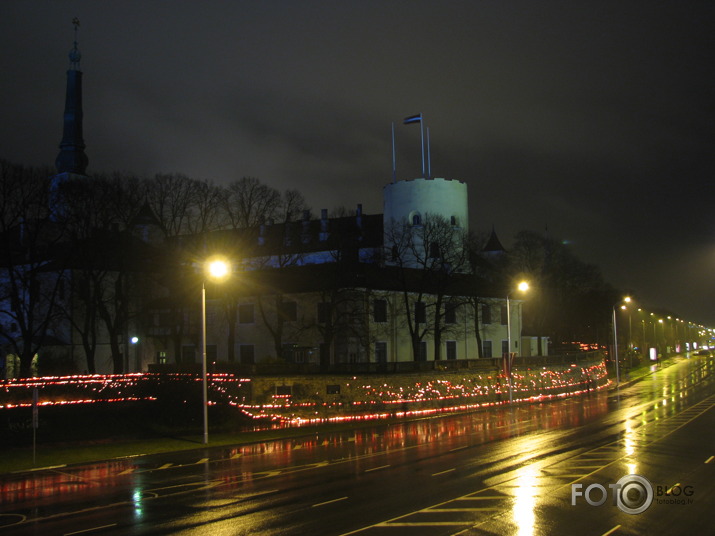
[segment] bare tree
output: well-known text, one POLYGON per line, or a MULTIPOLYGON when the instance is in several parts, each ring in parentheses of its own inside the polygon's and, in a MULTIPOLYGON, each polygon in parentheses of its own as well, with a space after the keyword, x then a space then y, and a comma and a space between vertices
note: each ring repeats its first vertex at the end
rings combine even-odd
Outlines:
POLYGON ((153 179, 144 181, 144 193, 148 202, 154 213, 158 218, 167 237, 189 234, 196 234, 218 229, 224 222, 221 206, 222 191, 210 182, 196 180, 180 174, 157 174, 153 179))
POLYGON ((288 189, 283 192, 280 208, 283 222, 291 222, 299 219, 305 212, 310 210, 303 195, 298 190, 292 189, 288 189))
MULTIPOLYGON (((598 268, 579 260, 567 246, 545 235, 528 231, 523 231, 517 234, 515 242, 508 256, 508 273, 512 276, 526 273, 533 283, 529 296, 524 305, 529 327, 536 332, 550 336, 553 341, 571 340, 586 336, 594 337, 598 332, 606 334, 610 308, 619 295, 611 286, 605 283, 598 268), (584 327, 590 326, 591 334, 585 333, 584 327)), ((539 354, 543 351, 539 337, 539 354)))
POLYGON ((443 334, 454 326, 445 323, 445 315, 454 313, 462 302, 446 298, 455 293, 455 275, 468 271, 468 250, 464 231, 452 225, 450 221, 440 215, 426 214, 423 221, 416 224, 407 221, 391 222, 386 230, 386 247, 385 257, 397 270, 397 276, 402 293, 405 317, 412 341, 414 360, 423 359, 420 349, 421 342, 429 331, 433 336, 435 361, 441 359, 441 347, 443 334))
POLYGON ((258 226, 265 221, 276 219, 279 213, 279 209, 282 203, 280 191, 261 183, 257 178, 249 177, 244 177, 230 183, 226 188, 223 200, 223 207, 229 226, 234 229, 258 226))
POLYGON ((63 237, 63 225, 49 219, 50 170, 20 167, 5 161, 0 162, 0 336, 20 359, 22 376, 29 375, 33 356, 41 349, 47 335, 59 328, 57 304, 65 286, 64 268, 67 252, 57 247, 63 237))

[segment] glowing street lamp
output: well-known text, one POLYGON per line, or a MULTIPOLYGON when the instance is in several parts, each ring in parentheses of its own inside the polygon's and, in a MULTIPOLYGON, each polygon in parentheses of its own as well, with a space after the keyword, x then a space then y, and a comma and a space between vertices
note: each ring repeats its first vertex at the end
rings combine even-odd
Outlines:
MULTIPOLYGON (((508 350, 506 358, 508 365, 509 400, 511 404, 513 401, 512 368, 512 349, 511 326, 510 301, 510 296, 513 292, 509 292, 506 297, 507 319, 508 350)), ((523 293, 529 290, 529 285, 527 281, 522 281, 517 286, 516 290, 517 290, 523 293)))
POLYGON ((619 305, 621 309, 626 309, 626 304, 631 303, 631 297, 625 296, 622 301, 618 303, 613 306, 613 326, 614 348, 614 354, 616 369, 616 382, 618 387, 620 383, 619 368, 618 346, 617 333, 617 322, 616 309, 619 305))
POLYGON ((203 443, 208 445, 208 395, 207 372, 207 345, 206 341, 207 337, 206 320, 206 293, 205 288, 206 278, 215 281, 220 281, 229 276, 230 267, 229 263, 222 259, 218 258, 208 259, 204 266, 204 276, 202 280, 202 372, 203 394, 203 443))

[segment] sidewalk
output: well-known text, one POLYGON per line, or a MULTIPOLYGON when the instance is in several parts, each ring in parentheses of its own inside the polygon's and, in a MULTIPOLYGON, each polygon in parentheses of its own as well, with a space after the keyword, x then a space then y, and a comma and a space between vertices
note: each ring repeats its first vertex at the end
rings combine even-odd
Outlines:
POLYGON ((671 356, 656 363, 644 363, 642 366, 625 371, 621 369, 619 374, 620 378, 620 383, 616 385, 616 380, 615 367, 608 366, 609 375, 612 379, 613 383, 610 389, 623 388, 631 385, 656 372, 678 363, 688 357, 681 354, 676 354, 671 356))

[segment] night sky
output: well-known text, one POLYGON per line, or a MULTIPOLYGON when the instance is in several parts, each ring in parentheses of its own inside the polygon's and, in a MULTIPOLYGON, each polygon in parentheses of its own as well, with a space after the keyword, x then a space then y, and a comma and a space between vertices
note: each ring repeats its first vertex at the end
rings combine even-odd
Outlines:
POLYGON ((493 224, 507 249, 519 230, 545 231, 569 243, 578 257, 600 267, 609 283, 636 291, 644 306, 667 308, 690 321, 715 326, 715 195, 714 58, 715 2, 703 1, 388 1, 117 1, 1 0, 0 158, 27 165, 53 165, 61 138, 67 58, 73 39, 72 17, 80 18, 79 45, 84 75, 84 130, 90 173, 119 170, 142 175, 173 171, 220 184, 249 175, 279 189, 300 189, 314 212, 362 203, 366 214, 382 213, 382 188, 392 178, 391 123, 396 122, 397 179, 421 177, 419 125, 401 125, 404 117, 422 112, 430 130, 432 176, 464 180, 469 188, 471 229, 487 233, 493 224))

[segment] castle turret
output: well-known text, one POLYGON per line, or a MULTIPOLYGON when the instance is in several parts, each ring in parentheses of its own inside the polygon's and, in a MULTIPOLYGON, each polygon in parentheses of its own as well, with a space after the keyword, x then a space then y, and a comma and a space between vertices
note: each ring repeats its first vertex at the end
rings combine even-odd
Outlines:
POLYGON ((461 181, 441 178, 429 179, 419 178, 412 180, 404 180, 388 184, 383 188, 384 216, 385 229, 393 221, 397 222, 406 221, 411 225, 420 224, 428 214, 440 216, 446 219, 453 227, 457 227, 466 231, 468 227, 468 205, 467 184, 461 181))

